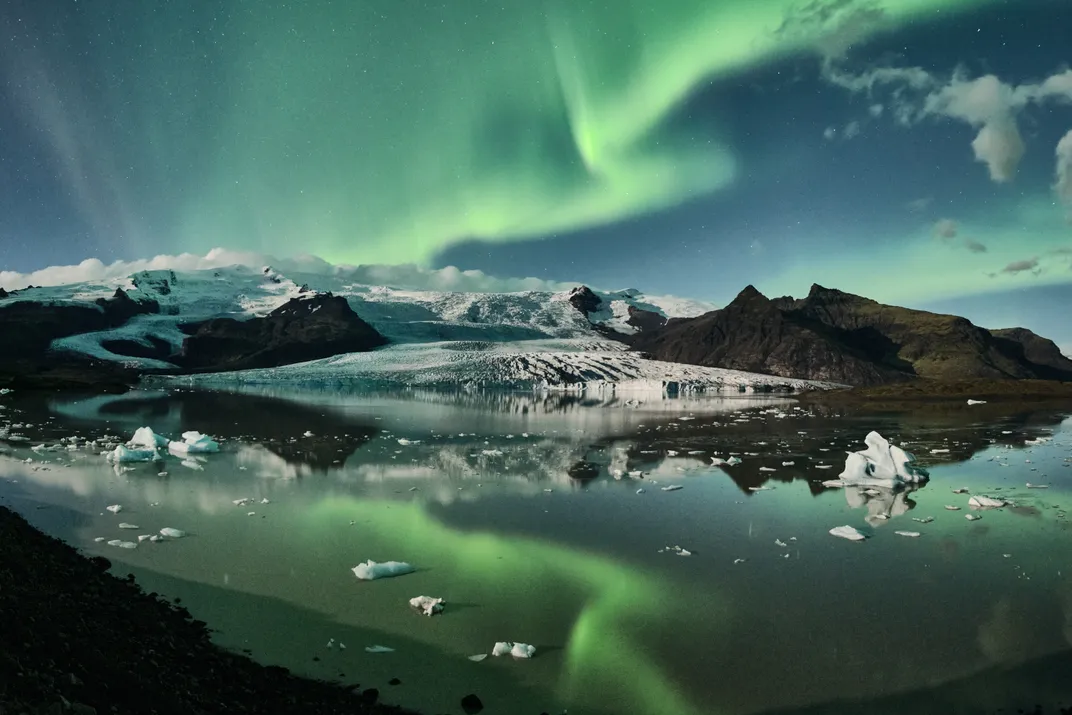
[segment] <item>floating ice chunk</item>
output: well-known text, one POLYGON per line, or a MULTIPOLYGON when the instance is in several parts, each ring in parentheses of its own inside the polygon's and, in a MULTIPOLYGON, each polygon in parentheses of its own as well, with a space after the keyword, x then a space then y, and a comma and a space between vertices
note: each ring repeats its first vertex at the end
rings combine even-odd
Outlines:
POLYGON ((999 508, 1007 505, 1007 501, 980 495, 970 496, 969 502, 969 506, 976 508, 999 508))
POLYGON ((951 511, 958 511, 962 508, 961 507, 954 505, 945 505, 944 509, 951 511))
POLYGON ((414 572, 415 568, 406 562, 391 561, 379 563, 369 560, 352 568, 353 572, 358 579, 365 580, 375 580, 381 578, 391 577, 408 574, 414 572))
POLYGON ((953 495, 954 494, 966 494, 970 491, 966 488, 959 488, 952 490, 953 495))
POLYGON ((972 521, 978 520, 982 518, 981 516, 973 514, 966 514, 965 517, 967 520, 972 521))
POLYGON ((491 653, 495 656, 511 655, 516 658, 531 658, 535 652, 535 647, 527 644, 514 642, 496 642, 491 653))
POLYGON ((679 490, 683 488, 681 485, 669 485, 661 488, 662 491, 667 492, 679 490))
POLYGON ((432 616, 441 613, 444 607, 444 599, 425 596, 419 596, 408 600, 411 607, 418 609, 428 616, 432 616))
POLYGON ((795 465, 795 461, 783 461, 781 466, 793 466, 795 465))
POLYGON ((111 512, 115 514, 119 513, 122 509, 122 505, 117 504, 111 505, 106 507, 107 511, 111 512))
POLYGON ((175 441, 168 444, 169 452, 176 456, 181 457, 193 454, 197 454, 214 453, 219 451, 219 444, 210 437, 197 431, 188 431, 183 433, 183 441, 179 442, 175 441))
POLYGON ((100 543, 105 541, 105 537, 95 537, 94 540, 94 542, 100 543))
POLYGON ((488 653, 479 654, 468 656, 468 660, 475 662, 480 662, 484 660, 488 657, 488 653))
POLYGON ((1050 485, 1043 485, 1028 483, 1026 483, 1026 488, 1033 489, 1048 489, 1050 485))
POLYGON ((967 404, 970 405, 986 404, 986 401, 984 400, 967 399, 967 404))
POLYGON ((148 426, 137 429, 131 439, 128 441, 127 446, 134 448, 154 449, 158 447, 163 447, 168 445, 169 441, 166 437, 157 434, 148 426))
POLYGON ((483 456, 503 456, 503 451, 496 449, 485 449, 481 451, 483 456))
POLYGON ((152 538, 152 535, 146 534, 142 535, 138 535, 137 539, 139 543, 143 541, 148 540, 152 538))
POLYGON ((823 487, 838 488, 847 486, 846 482, 839 479, 835 480, 826 480, 821 483, 823 487))
POLYGON ((900 530, 893 532, 897 535, 905 537, 909 537, 916 538, 921 536, 921 532, 909 531, 904 531, 900 530))
POLYGON ((835 527, 829 530, 829 534, 852 541, 861 541, 867 538, 866 536, 853 527, 846 525, 843 526, 835 527))
POLYGON ((726 460, 726 466, 734 466, 742 463, 741 459, 735 456, 732 456, 726 460))
POLYGON ((398 444, 404 446, 408 446, 420 444, 420 440, 412 440, 404 438, 400 438, 396 440, 398 444))
POLYGON ((934 517, 930 516, 925 517, 913 517, 912 520, 922 524, 926 524, 930 523, 934 521, 934 517))
POLYGON ((130 449, 122 445, 118 445, 113 451, 106 453, 106 459, 110 462, 118 464, 123 463, 149 462, 154 461, 159 459, 159 453, 155 448, 145 449, 130 449))
POLYGON ((764 472, 771 472, 776 471, 774 468, 766 467, 759 467, 759 471, 764 472))
POLYGON ((838 476, 844 484, 856 485, 881 486, 891 488, 904 484, 926 481, 929 477, 928 472, 924 469, 915 465, 913 456, 897 446, 890 445, 888 441, 873 430, 864 439, 867 449, 847 454, 844 471, 838 476))
POLYGON ((118 528, 123 529, 137 530, 141 528, 136 525, 124 522, 118 525, 118 528))
POLYGON ((197 471, 203 471, 204 469, 203 465, 195 460, 189 459, 184 459, 181 461, 181 465, 190 469, 197 471))
POLYGON ((642 488, 640 488, 636 490, 636 494, 644 494, 646 490, 642 488))
POLYGON ((393 648, 380 645, 373 645, 365 648, 365 652, 375 654, 395 652, 393 648))
POLYGON ((118 539, 108 540, 107 544, 110 546, 129 549, 137 548, 137 543, 129 541, 118 539))
POLYGON ((181 538, 187 536, 186 532, 175 528, 169 527, 165 527, 159 530, 160 535, 172 538, 181 538))

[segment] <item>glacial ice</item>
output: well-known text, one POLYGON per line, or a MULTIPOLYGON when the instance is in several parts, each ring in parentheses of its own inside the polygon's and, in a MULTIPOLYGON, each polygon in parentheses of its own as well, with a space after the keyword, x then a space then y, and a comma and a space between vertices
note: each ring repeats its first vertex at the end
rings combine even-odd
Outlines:
POLYGON ((169 527, 165 527, 159 530, 160 535, 172 538, 180 538, 186 536, 186 532, 175 528, 169 527))
POLYGON ((912 484, 926 481, 929 477, 928 471, 914 464, 914 457, 899 447, 892 445, 877 432, 872 431, 864 439, 867 449, 848 453, 845 463, 845 467, 839 478, 843 485, 874 486, 893 488, 906 484, 912 484))
POLYGON ((377 563, 371 560, 371 559, 352 568, 353 572, 358 579, 365 580, 371 580, 408 574, 414 572, 416 569, 408 563, 395 561, 390 561, 377 563))
POLYGON ((852 541, 861 541, 867 538, 866 536, 853 527, 846 525, 843 526, 835 527, 829 530, 829 534, 852 541))
POLYGON ((182 434, 183 442, 174 441, 169 443, 168 448, 171 453, 178 457, 184 457, 193 454, 215 453, 219 451, 219 444, 210 437, 199 432, 195 431, 187 431, 182 434))
POLYGON ((432 616, 441 613, 444 607, 444 599, 431 597, 422 595, 408 600, 411 607, 418 609, 428 616, 432 616))
POLYGON ((984 509, 991 508, 999 508, 1007 505, 1007 501, 980 495, 974 495, 969 498, 969 506, 976 508, 980 508, 984 509))
POLYGON ((118 445, 112 452, 108 452, 106 456, 108 461, 116 464, 154 461, 160 458, 159 454, 155 447, 148 449, 130 449, 122 445, 118 445))
POLYGON ((169 441, 166 437, 157 434, 149 427, 145 426, 137 429, 132 437, 126 445, 132 448, 153 449, 167 446, 169 441))
POLYGON ((531 645, 518 642, 495 642, 491 655, 497 656, 510 655, 516 658, 522 658, 527 659, 532 657, 535 652, 535 647, 531 645))

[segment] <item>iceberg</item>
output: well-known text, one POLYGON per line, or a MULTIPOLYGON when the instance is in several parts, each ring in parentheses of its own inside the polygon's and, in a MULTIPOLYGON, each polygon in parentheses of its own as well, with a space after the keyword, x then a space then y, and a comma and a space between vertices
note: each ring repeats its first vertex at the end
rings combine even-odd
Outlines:
POLYGON ((428 616, 432 616, 441 613, 444 607, 444 599, 425 596, 419 596, 408 600, 411 607, 418 609, 428 616))
POLYGON ((864 439, 867 449, 849 453, 845 462, 845 467, 839 478, 843 485, 874 486, 893 488, 906 484, 916 484, 926 481, 929 477, 928 471, 914 464, 914 457, 899 447, 892 445, 877 432, 872 431, 864 439))
POLYGON ((184 457, 188 455, 195 454, 214 453, 219 451, 219 444, 208 436, 196 431, 187 431, 182 434, 183 442, 173 441, 168 444, 168 450, 174 455, 178 457, 184 457))
POLYGON ((158 460, 160 457, 155 447, 147 449, 131 449, 119 444, 113 451, 106 454, 106 459, 110 462, 118 464, 122 463, 149 462, 158 460))
POLYGON ((836 527, 829 530, 829 534, 852 541, 861 541, 866 539, 867 537, 856 529, 847 525, 836 527))
POLYGON ((353 572, 358 579, 365 580, 375 580, 381 578, 391 577, 408 574, 414 572, 415 568, 406 562, 391 561, 379 563, 369 560, 352 568, 353 572))
POLYGON ((153 449, 167 446, 169 442, 168 438, 162 436, 157 434, 149 427, 145 426, 137 429, 131 439, 128 441, 127 446, 133 448, 138 448, 153 449))
POLYGON ((159 530, 159 534, 167 537, 174 538, 181 538, 186 536, 186 532, 175 528, 169 527, 165 527, 159 530))
POLYGON ((998 508, 1006 506, 1009 503, 1003 500, 980 495, 970 496, 969 502, 969 506, 975 508, 979 509, 998 508))
POLYGON ((522 658, 527 659, 532 657, 535 652, 535 647, 531 645, 518 642, 495 642, 492 652, 493 656, 511 655, 516 658, 522 658))

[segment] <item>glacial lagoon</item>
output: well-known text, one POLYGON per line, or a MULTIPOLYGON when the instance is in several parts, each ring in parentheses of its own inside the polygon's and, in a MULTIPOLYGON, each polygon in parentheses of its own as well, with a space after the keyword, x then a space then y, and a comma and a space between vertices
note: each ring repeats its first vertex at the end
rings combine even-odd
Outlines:
POLYGON ((250 386, 242 395, 173 389, 84 398, 0 397, 0 500, 41 528, 113 563, 113 571, 181 603, 213 629, 218 643, 303 674, 379 689, 382 699, 428 712, 457 711, 461 696, 476 692, 490 715, 524 713, 678 715, 709 713, 974 712, 1072 704, 1072 524, 1072 408, 953 404, 898 412, 810 406, 775 396, 601 398, 505 393, 361 393, 300 386, 250 386), (932 478, 918 489, 825 488, 872 429, 913 453, 932 478), (222 449, 185 466, 174 456, 155 464, 110 465, 99 453, 144 425, 166 436, 197 429, 218 439, 222 449), (360 582, 350 569, 366 559, 408 561, 417 571, 394 578, 360 582), (181 528, 188 536, 123 550, 106 544, 165 528, 181 528), (468 659, 491 651, 497 640, 534 644, 535 657, 468 659), (444 613, 428 618, 408 605, 418 594, 446 599, 444 613), (967 501, 975 493, 1011 502, 1002 509, 972 510, 967 501), (870 537, 856 544, 827 533, 848 524, 870 537), (735 466, 713 466, 712 457, 742 459, 735 466))

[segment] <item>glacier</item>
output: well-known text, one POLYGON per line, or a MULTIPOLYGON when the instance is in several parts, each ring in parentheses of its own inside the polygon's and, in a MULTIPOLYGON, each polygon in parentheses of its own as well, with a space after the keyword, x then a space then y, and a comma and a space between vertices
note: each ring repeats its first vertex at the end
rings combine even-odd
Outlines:
POLYGON ((649 311, 665 318, 690 317, 714 308, 708 304, 677 298, 646 295, 635 290, 595 292, 601 301, 600 309, 586 316, 569 301, 570 291, 533 290, 504 293, 452 292, 360 284, 354 279, 368 277, 346 269, 281 273, 269 267, 236 266, 193 271, 147 270, 124 277, 25 290, 4 299, 3 304, 25 300, 45 303, 86 305, 112 295, 119 287, 135 301, 154 300, 161 306, 159 314, 138 315, 120 327, 55 340, 51 349, 165 374, 177 367, 163 358, 125 356, 112 350, 122 341, 151 349, 163 345, 178 353, 186 336, 181 326, 223 316, 242 320, 264 316, 291 300, 326 291, 345 298, 353 310, 391 342, 373 352, 344 354, 311 362, 267 369, 168 378, 216 387, 233 382, 248 384, 309 381, 362 383, 366 386, 573 391, 578 392, 653 392, 668 394, 713 391, 794 391, 833 387, 837 385, 729 370, 649 360, 612 338, 632 334, 636 329, 627 323, 630 309, 649 311))

